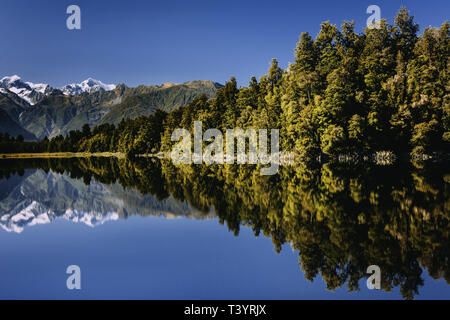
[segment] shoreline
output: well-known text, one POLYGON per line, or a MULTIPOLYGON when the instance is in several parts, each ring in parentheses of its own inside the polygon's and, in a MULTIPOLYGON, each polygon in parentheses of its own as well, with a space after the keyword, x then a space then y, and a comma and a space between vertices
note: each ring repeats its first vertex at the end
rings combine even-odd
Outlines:
MULTIPOLYGON (((442 152, 432 155, 425 155, 427 154, 413 156, 409 154, 402 154, 398 155, 391 151, 380 151, 370 154, 341 154, 324 162, 332 161, 333 162, 344 163, 373 162, 380 165, 390 165, 398 161, 430 161, 445 162, 450 160, 450 155, 442 152)), ((46 152, 42 153, 0 153, 0 159, 41 159, 64 158, 92 158, 90 157, 103 158, 114 157, 118 159, 122 159, 127 158, 127 154, 119 152, 46 152)), ((302 162, 299 158, 297 154, 291 153, 281 153, 278 162, 281 165, 291 165, 297 162, 302 162)), ((149 153, 132 155, 135 158, 157 158, 163 160, 170 159, 170 155, 166 152, 161 151, 157 153, 149 153)), ((320 155, 313 160, 321 164, 324 160, 320 155)))
POLYGON ((11 154, 4 153, 0 153, 0 159, 20 159, 43 158, 78 158, 99 157, 108 157, 125 158, 125 154, 121 153, 103 152, 94 153, 80 152, 75 153, 73 152, 56 152, 54 153, 9 153, 11 154))

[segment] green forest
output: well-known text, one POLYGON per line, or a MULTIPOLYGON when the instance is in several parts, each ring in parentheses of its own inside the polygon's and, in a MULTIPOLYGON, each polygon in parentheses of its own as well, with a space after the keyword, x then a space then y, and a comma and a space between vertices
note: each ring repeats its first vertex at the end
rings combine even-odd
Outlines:
POLYGON ((450 83, 448 74, 450 42, 449 23, 445 21, 440 28, 427 28, 419 36, 419 27, 403 6, 396 16, 394 26, 382 20, 379 29, 366 29, 361 35, 354 32, 354 22, 344 22, 340 28, 328 22, 322 23, 320 31, 315 39, 309 33, 302 33, 295 49, 295 61, 284 70, 279 67, 277 59, 272 60, 267 74, 257 80, 254 76, 247 87, 238 87, 234 77, 217 91, 214 98, 208 99, 206 95, 201 95, 184 107, 180 107, 168 113, 158 109, 154 114, 121 121, 118 125, 105 123, 93 128, 86 125, 80 130, 72 130, 65 136, 58 136, 38 142, 24 142, 22 137, 13 138, 4 135, 0 135, 0 153, 36 152, 118 152, 135 155, 170 151, 172 146, 171 133, 177 128, 184 128, 192 131, 194 121, 203 121, 203 127, 224 130, 228 128, 280 129, 280 149, 286 152, 292 152, 302 158, 308 159, 323 155, 331 158, 340 154, 370 154, 377 151, 391 151, 397 154, 408 154, 412 157, 435 156, 450 153, 450 83))

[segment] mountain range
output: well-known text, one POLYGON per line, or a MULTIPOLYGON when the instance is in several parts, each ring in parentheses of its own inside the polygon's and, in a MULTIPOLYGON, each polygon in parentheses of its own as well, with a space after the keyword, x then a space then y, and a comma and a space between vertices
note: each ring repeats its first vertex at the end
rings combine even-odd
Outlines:
POLYGON ((135 215, 144 216, 160 216, 168 218, 184 217, 198 219, 208 219, 215 216, 214 212, 207 214, 201 212, 189 205, 187 201, 180 202, 170 196, 162 201, 149 194, 144 195, 133 188, 124 188, 118 183, 107 185, 92 180, 88 186, 80 179, 73 179, 67 174, 60 174, 49 171, 26 169, 22 175, 14 174, 7 179, 1 180, 0 189, 0 228, 10 232, 21 233, 25 228, 37 225, 50 223, 56 219, 64 219, 77 223, 83 223, 91 227, 97 226, 109 221, 127 218, 135 215))
POLYGON ((142 115, 148 116, 158 109, 169 112, 175 108, 186 105, 192 100, 202 94, 206 94, 210 99, 214 96, 217 89, 223 85, 212 81, 198 80, 181 84, 167 83, 160 85, 129 87, 124 84, 105 84, 101 81, 90 78, 78 84, 71 84, 58 88, 54 88, 47 84, 37 84, 23 81, 19 76, 16 75, 0 79, 0 133, 8 133, 12 136, 22 135, 27 140, 33 140, 67 134, 72 130, 80 129, 86 122, 92 127, 98 124, 109 123, 116 124, 126 118, 135 118, 142 115))

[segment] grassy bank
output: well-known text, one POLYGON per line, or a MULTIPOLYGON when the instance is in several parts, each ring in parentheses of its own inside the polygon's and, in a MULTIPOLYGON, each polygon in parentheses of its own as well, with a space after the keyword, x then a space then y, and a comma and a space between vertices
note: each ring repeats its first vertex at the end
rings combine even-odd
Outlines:
POLYGON ((20 153, 0 154, 0 159, 14 159, 37 158, 65 158, 88 157, 114 157, 121 158, 125 157, 125 154, 121 153, 104 152, 96 153, 92 153, 82 152, 78 153, 66 152, 56 152, 54 153, 20 153))

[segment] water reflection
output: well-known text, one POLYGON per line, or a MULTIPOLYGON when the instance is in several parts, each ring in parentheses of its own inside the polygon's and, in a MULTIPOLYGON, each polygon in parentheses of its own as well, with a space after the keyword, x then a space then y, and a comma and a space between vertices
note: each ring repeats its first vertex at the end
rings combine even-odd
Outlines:
POLYGON ((450 174, 447 166, 430 163, 419 165, 400 163, 394 166, 349 166, 326 164, 319 166, 286 166, 275 176, 260 176, 257 166, 175 166, 169 162, 144 159, 126 160, 90 158, 89 159, 1 160, 0 175, 0 226, 7 231, 21 232, 28 226, 50 222, 59 217, 93 226, 132 215, 162 215, 168 217, 184 216, 199 219, 207 219, 215 216, 237 236, 242 225, 251 227, 255 235, 263 234, 271 238, 276 251, 280 251, 283 244, 288 243, 298 252, 299 263, 307 279, 313 280, 319 276, 325 280, 328 290, 346 286, 352 291, 359 289, 360 280, 367 277, 365 273, 367 266, 377 264, 382 270, 381 288, 387 292, 398 286, 404 298, 413 298, 424 284, 422 272, 426 269, 432 278, 450 280, 449 264, 450 174))

